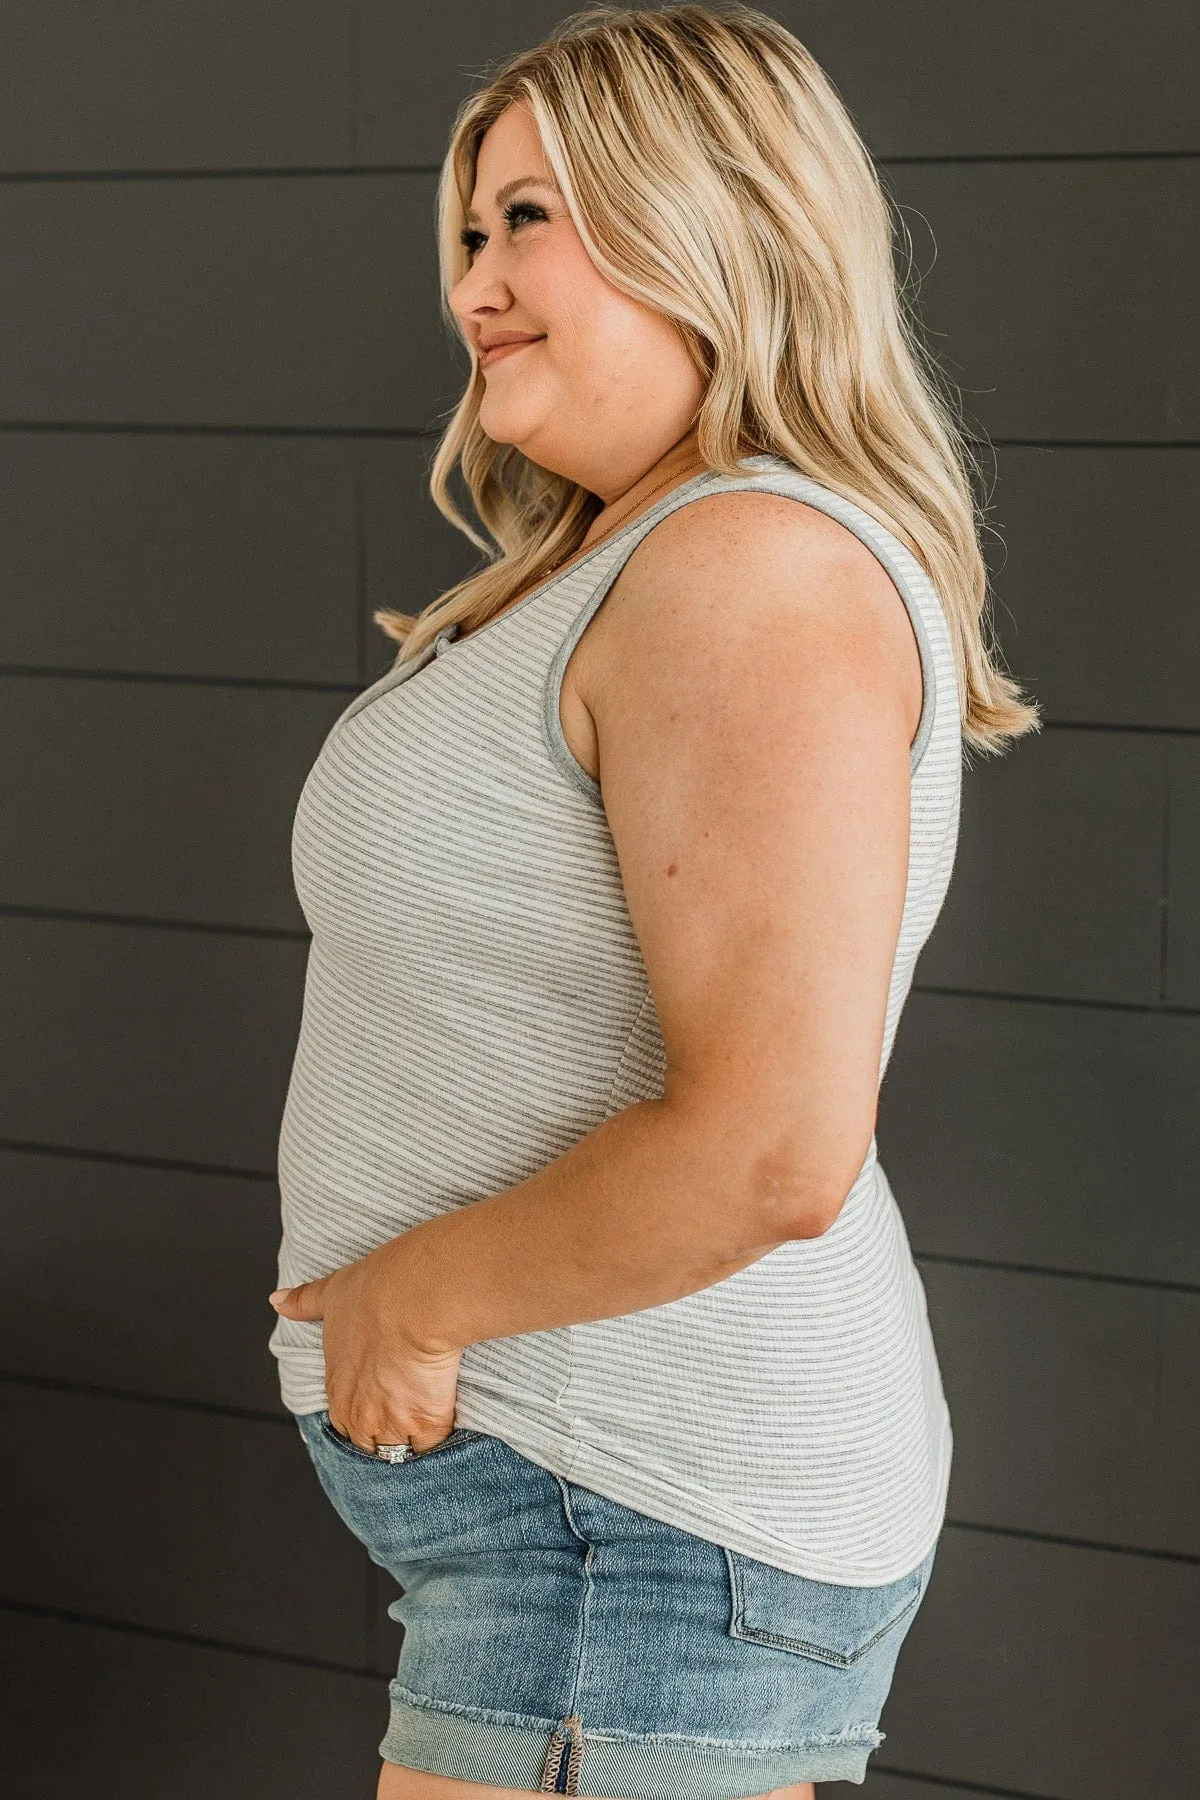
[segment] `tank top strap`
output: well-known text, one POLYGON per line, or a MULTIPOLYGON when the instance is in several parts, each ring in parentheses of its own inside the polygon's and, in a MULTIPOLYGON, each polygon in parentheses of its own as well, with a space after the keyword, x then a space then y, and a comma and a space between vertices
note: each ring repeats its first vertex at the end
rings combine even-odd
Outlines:
MULTIPOLYGON (((576 604, 563 630, 543 685, 542 732, 553 759, 569 780, 597 804, 602 803, 600 786, 577 762, 562 733, 559 709, 562 683, 571 654, 634 551, 656 525, 683 506, 714 493, 762 491, 796 498, 842 523, 875 555, 897 588, 911 621, 921 661, 923 696, 921 716, 910 751, 910 774, 915 774, 932 735, 949 676, 953 679, 952 658, 944 612, 926 572, 903 543, 861 507, 771 453, 743 459, 744 476, 709 470, 681 484, 627 526, 617 531, 610 544, 597 546, 597 563, 582 605, 576 604)), ((553 596, 559 605, 577 589, 553 596)))

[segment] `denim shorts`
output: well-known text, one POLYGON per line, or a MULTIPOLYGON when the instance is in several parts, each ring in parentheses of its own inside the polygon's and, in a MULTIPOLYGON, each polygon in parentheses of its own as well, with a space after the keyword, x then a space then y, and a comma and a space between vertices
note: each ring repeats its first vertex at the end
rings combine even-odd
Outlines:
POLYGON ((320 1411, 296 1419, 321 1484, 345 1524, 404 1591, 388 1611, 404 1628, 387 1732, 379 1747, 385 1761, 485 1785, 630 1800, 732 1800, 804 1781, 863 1782, 900 1646, 924 1595, 936 1549, 910 1573, 881 1587, 845 1587, 801 1577, 647 1516, 571 1482, 524 1457, 498 1437, 463 1427, 405 1463, 387 1463, 349 1443, 320 1411))

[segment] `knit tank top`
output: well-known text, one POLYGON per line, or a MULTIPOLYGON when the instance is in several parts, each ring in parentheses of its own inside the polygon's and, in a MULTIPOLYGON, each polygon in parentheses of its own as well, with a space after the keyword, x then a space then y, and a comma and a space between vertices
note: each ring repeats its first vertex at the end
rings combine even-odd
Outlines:
MULTIPOLYGON (((295 888, 311 931, 300 1031, 277 1146, 283 1227, 278 1283, 287 1287, 331 1272, 421 1221, 520 1183, 618 1110, 664 1092, 665 1050, 598 785, 576 761, 561 731, 558 694, 569 655, 636 545, 668 514, 710 493, 752 490, 792 496, 840 522, 868 546, 893 580, 912 622, 923 673, 923 706, 911 756, 910 856, 879 1071, 881 1083, 917 956, 939 913, 956 853, 961 768, 960 714, 951 639, 938 596, 916 558, 866 512, 773 455, 756 455, 733 477, 709 470, 686 482, 500 615, 456 642, 457 625, 357 695, 332 726, 301 791, 291 839, 295 888)), ((540 1466, 654 1518, 804 1577, 859 1587, 893 1581, 919 1563, 940 1535, 953 1443, 926 1307, 901 1215, 873 1141, 835 1223, 820 1237, 787 1242, 745 1269, 685 1298, 617 1317, 473 1343, 462 1353, 455 1422, 497 1436, 540 1466)), ((279 1319, 271 1336, 285 1407, 298 1414, 326 1407, 321 1325, 279 1319)))

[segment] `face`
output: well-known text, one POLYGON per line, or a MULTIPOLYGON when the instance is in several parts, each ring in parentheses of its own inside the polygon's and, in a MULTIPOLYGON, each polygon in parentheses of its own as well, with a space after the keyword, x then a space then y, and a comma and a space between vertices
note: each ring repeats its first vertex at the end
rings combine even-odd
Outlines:
POLYGON ((448 300, 480 358, 485 389, 480 408, 480 426, 495 442, 513 444, 532 461, 583 485, 609 503, 620 496, 691 429, 703 394, 703 383, 672 321, 612 287, 590 260, 544 156, 531 113, 514 103, 491 126, 481 142, 466 234, 471 264, 448 300), (520 339, 512 348, 485 349, 492 339, 520 339))

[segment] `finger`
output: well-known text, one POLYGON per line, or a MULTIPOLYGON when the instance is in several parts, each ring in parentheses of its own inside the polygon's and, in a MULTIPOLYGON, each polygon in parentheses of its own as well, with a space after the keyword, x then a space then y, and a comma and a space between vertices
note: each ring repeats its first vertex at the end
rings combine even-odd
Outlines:
POLYGON ((290 1319, 305 1322, 316 1322, 323 1319, 324 1293, 327 1278, 320 1278, 289 1289, 275 1290, 268 1299, 279 1315, 290 1319))
POLYGON ((338 1423, 331 1414, 329 1416, 329 1424, 335 1432, 356 1447, 370 1454, 374 1454, 377 1446, 375 1440, 361 1441, 353 1436, 348 1426, 338 1423))
POLYGON ((415 1429, 407 1428, 389 1436, 387 1431, 376 1432, 378 1443, 409 1441, 414 1455, 423 1454, 441 1445, 455 1430, 454 1418, 448 1422, 419 1424, 415 1429))

